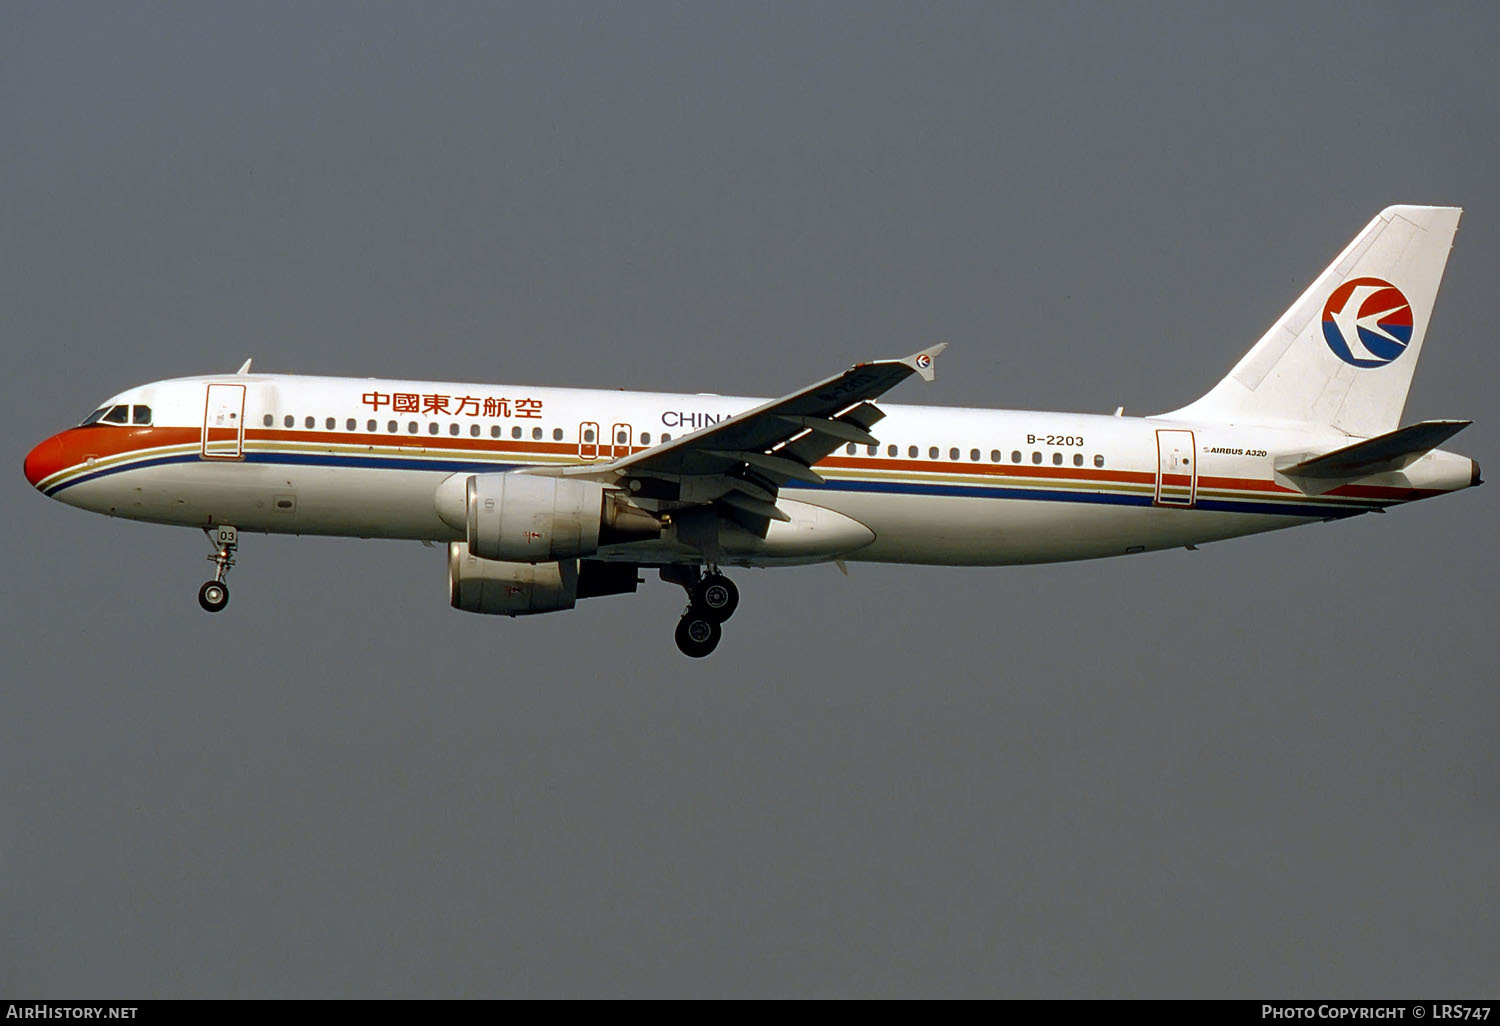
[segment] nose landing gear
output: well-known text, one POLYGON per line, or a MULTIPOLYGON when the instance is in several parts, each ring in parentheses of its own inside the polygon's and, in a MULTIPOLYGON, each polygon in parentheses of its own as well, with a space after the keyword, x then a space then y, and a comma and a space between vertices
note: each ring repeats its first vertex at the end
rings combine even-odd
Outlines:
POLYGON ((227 585, 220 581, 211 581, 203 583, 198 594, 198 600, 201 607, 207 612, 217 612, 223 609, 228 603, 228 592, 227 585))
POLYGON ((692 658, 701 658, 713 652, 722 638, 722 624, 732 616, 738 606, 739 592, 733 582, 713 568, 701 576, 697 568, 662 568, 662 579, 681 585, 688 593, 689 603, 673 635, 681 652, 692 658))
POLYGON ((204 583, 199 590, 198 599, 200 606, 207 612, 217 612, 226 607, 229 600, 229 592, 225 578, 229 570, 234 564, 234 555, 237 550, 237 528, 227 525, 221 525, 215 528, 205 528, 204 533, 214 547, 215 552, 205 558, 215 563, 216 570, 214 579, 204 583))

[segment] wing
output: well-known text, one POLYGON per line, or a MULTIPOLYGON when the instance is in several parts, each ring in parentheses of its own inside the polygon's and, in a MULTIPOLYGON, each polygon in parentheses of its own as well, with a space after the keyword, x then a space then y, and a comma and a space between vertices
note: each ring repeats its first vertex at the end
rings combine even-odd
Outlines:
POLYGON ((914 373, 931 382, 934 360, 947 346, 943 342, 904 358, 857 364, 842 373, 672 441, 607 463, 568 467, 562 475, 587 478, 625 487, 637 498, 657 500, 665 508, 682 505, 714 505, 720 513, 764 537, 769 521, 790 519, 775 505, 780 488, 790 482, 823 483, 812 466, 844 443, 878 444, 868 430, 885 415, 871 402, 914 373))

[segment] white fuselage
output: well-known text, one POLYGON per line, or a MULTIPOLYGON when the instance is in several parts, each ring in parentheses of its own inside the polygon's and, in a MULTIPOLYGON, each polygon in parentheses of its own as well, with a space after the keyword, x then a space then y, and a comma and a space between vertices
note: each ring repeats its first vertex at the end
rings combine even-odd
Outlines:
MULTIPOLYGON (((767 537, 724 535, 724 564, 769 565, 840 559, 920 564, 997 565, 1084 559, 1180 546, 1361 513, 1468 486, 1477 476, 1469 459, 1435 450, 1405 468, 1312 496, 1276 479, 1276 461, 1333 450, 1354 440, 1331 427, 1234 425, 1147 418, 881 404, 886 416, 872 430, 880 445, 845 445, 816 465, 824 485, 789 484, 779 493, 791 523, 773 523, 767 537)), ((35 449, 26 470, 41 491, 75 506, 125 518, 187 526, 236 525, 241 531, 454 541, 464 534, 439 517, 434 496, 451 476, 603 462, 689 434, 762 403, 752 398, 260 374, 166 380, 129 390, 108 403, 150 407, 149 425, 98 423, 64 432, 35 449)), ((703 561, 702 553, 669 529, 659 540, 606 547, 595 558, 649 565, 703 561)))

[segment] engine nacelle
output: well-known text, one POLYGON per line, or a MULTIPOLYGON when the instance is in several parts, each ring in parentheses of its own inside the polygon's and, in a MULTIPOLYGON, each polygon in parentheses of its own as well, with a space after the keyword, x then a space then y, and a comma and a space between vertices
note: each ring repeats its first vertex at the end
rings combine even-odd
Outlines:
POLYGON ((515 474, 487 474, 470 477, 466 492, 467 538, 470 551, 483 559, 535 563, 574 558, 598 551, 604 487, 594 482, 515 474))
POLYGON ((473 613, 517 616, 573 609, 578 595, 578 563, 574 560, 534 564, 496 561, 474 556, 465 542, 450 542, 448 572, 451 604, 454 608, 473 613))
POLYGON ((593 555, 601 546, 658 538, 663 528, 655 516, 633 504, 622 493, 608 489, 596 482, 518 473, 501 473, 450 477, 439 486, 435 498, 438 515, 449 525, 464 531, 470 554, 483 559, 519 563, 545 563, 593 555))

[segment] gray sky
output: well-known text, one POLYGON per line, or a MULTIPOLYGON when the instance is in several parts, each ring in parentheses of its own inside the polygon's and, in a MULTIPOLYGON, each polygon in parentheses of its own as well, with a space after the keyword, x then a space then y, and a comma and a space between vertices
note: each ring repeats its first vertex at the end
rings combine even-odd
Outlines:
POLYGON ((1490 488, 1374 516, 1140 558, 1022 569, 834 568, 738 572, 744 601, 715 657, 689 662, 671 644, 682 593, 664 585, 528 621, 467 616, 447 608, 443 553, 412 543, 247 537, 225 615, 197 610, 207 546, 196 532, 108 520, 42 499, 19 473, 25 449, 130 384, 239 366, 282 371, 776 395, 860 360, 950 340, 935 386, 903 385, 893 401, 1137 413, 1174 408, 1211 387, 1367 219, 1388 203, 1455 203, 1467 208, 1406 416, 1476 418, 1450 446, 1497 467, 1494 326, 1481 314, 1500 262, 1496 177, 1500 18, 1493 4, 874 4, 7 4, 0 21, 0 307, 10 368, 0 420, 11 446, 1 600, 9 668, 0 698, 0 994, 32 996, 959 995, 1024 996, 1474 996, 1500 991, 1497 562, 1490 488))

